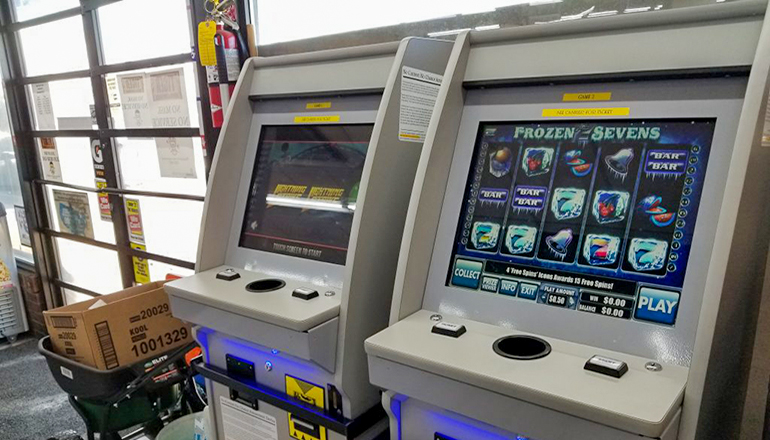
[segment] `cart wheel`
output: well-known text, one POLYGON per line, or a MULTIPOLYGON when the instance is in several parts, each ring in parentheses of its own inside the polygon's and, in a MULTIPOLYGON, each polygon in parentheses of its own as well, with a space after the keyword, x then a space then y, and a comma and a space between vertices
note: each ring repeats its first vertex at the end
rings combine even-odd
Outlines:
POLYGON ((17 340, 18 339, 18 335, 13 335, 11 336, 7 336, 8 341, 10 344, 14 344, 17 340))

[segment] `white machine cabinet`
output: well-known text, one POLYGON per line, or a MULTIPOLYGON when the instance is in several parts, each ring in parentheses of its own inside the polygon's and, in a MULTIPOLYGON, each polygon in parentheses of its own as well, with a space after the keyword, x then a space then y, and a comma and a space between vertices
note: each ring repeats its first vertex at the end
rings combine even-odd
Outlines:
POLYGON ((390 416, 392 438, 410 440, 531 439, 539 440, 735 439, 746 387, 754 324, 743 316, 758 304, 767 255, 770 150, 760 145, 770 66, 770 29, 764 1, 726 4, 459 35, 443 80, 451 85, 438 99, 417 172, 399 259, 389 328, 366 340, 371 382, 387 391, 382 400, 390 416))
POLYGON ((442 79, 454 43, 450 41, 414 38, 397 43, 249 60, 242 71, 218 143, 207 193, 195 275, 165 284, 174 316, 196 325, 196 337, 206 352, 200 371, 207 379, 209 399, 219 439, 246 438, 243 430, 259 430, 259 438, 287 440, 366 439, 380 434, 388 425, 380 403, 380 391, 368 382, 364 339, 387 326, 399 249, 410 195, 433 105, 443 86, 442 79))

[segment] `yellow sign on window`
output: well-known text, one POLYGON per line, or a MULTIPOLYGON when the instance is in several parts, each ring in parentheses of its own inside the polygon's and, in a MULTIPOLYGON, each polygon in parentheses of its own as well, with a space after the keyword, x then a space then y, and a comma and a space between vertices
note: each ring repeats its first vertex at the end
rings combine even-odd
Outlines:
POLYGON ((620 107, 616 108, 573 108, 551 109, 543 109, 542 114, 543 117, 597 117, 620 116, 628 116, 630 113, 630 108, 626 107, 620 107))
MULTIPOLYGON (((138 284, 145 284, 150 282, 149 266, 147 261, 143 258, 132 256, 133 266, 134 270, 135 280, 138 284)), ((130 243, 130 247, 135 250, 146 251, 146 246, 141 244, 135 243, 130 243)))

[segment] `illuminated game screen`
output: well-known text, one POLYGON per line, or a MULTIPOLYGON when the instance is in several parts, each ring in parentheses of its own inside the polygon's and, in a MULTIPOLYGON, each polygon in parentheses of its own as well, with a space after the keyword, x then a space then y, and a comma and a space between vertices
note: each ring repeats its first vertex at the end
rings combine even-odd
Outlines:
POLYGON ((674 326, 686 268, 716 119, 672 119, 664 120, 580 121, 481 123, 465 192, 447 284, 589 313, 674 326))
POLYGON ((373 127, 371 124, 337 125, 263 126, 261 133, 239 245, 243 247, 339 264, 345 263, 349 238, 362 172, 373 127))

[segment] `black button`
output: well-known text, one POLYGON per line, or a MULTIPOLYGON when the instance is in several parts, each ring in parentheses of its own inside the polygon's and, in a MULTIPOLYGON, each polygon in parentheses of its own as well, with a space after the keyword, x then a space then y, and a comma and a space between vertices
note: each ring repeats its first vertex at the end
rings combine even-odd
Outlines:
POLYGON ((598 373, 618 378, 622 377, 628 370, 628 365, 624 362, 601 356, 595 355, 586 362, 584 369, 598 373))
POLYGON ((466 329, 464 325, 457 324, 453 324, 448 322, 441 322, 434 325, 431 331, 433 333, 439 334, 456 338, 460 336, 466 332, 466 329))
POLYGON ((216 278, 219 279, 227 281, 232 281, 236 279, 240 278, 240 274, 233 269, 227 269, 218 273, 217 272, 216 278))
POLYGON ((292 296, 298 298, 305 300, 309 300, 318 297, 319 295, 317 291, 312 289, 306 288, 297 288, 292 292, 292 296))

